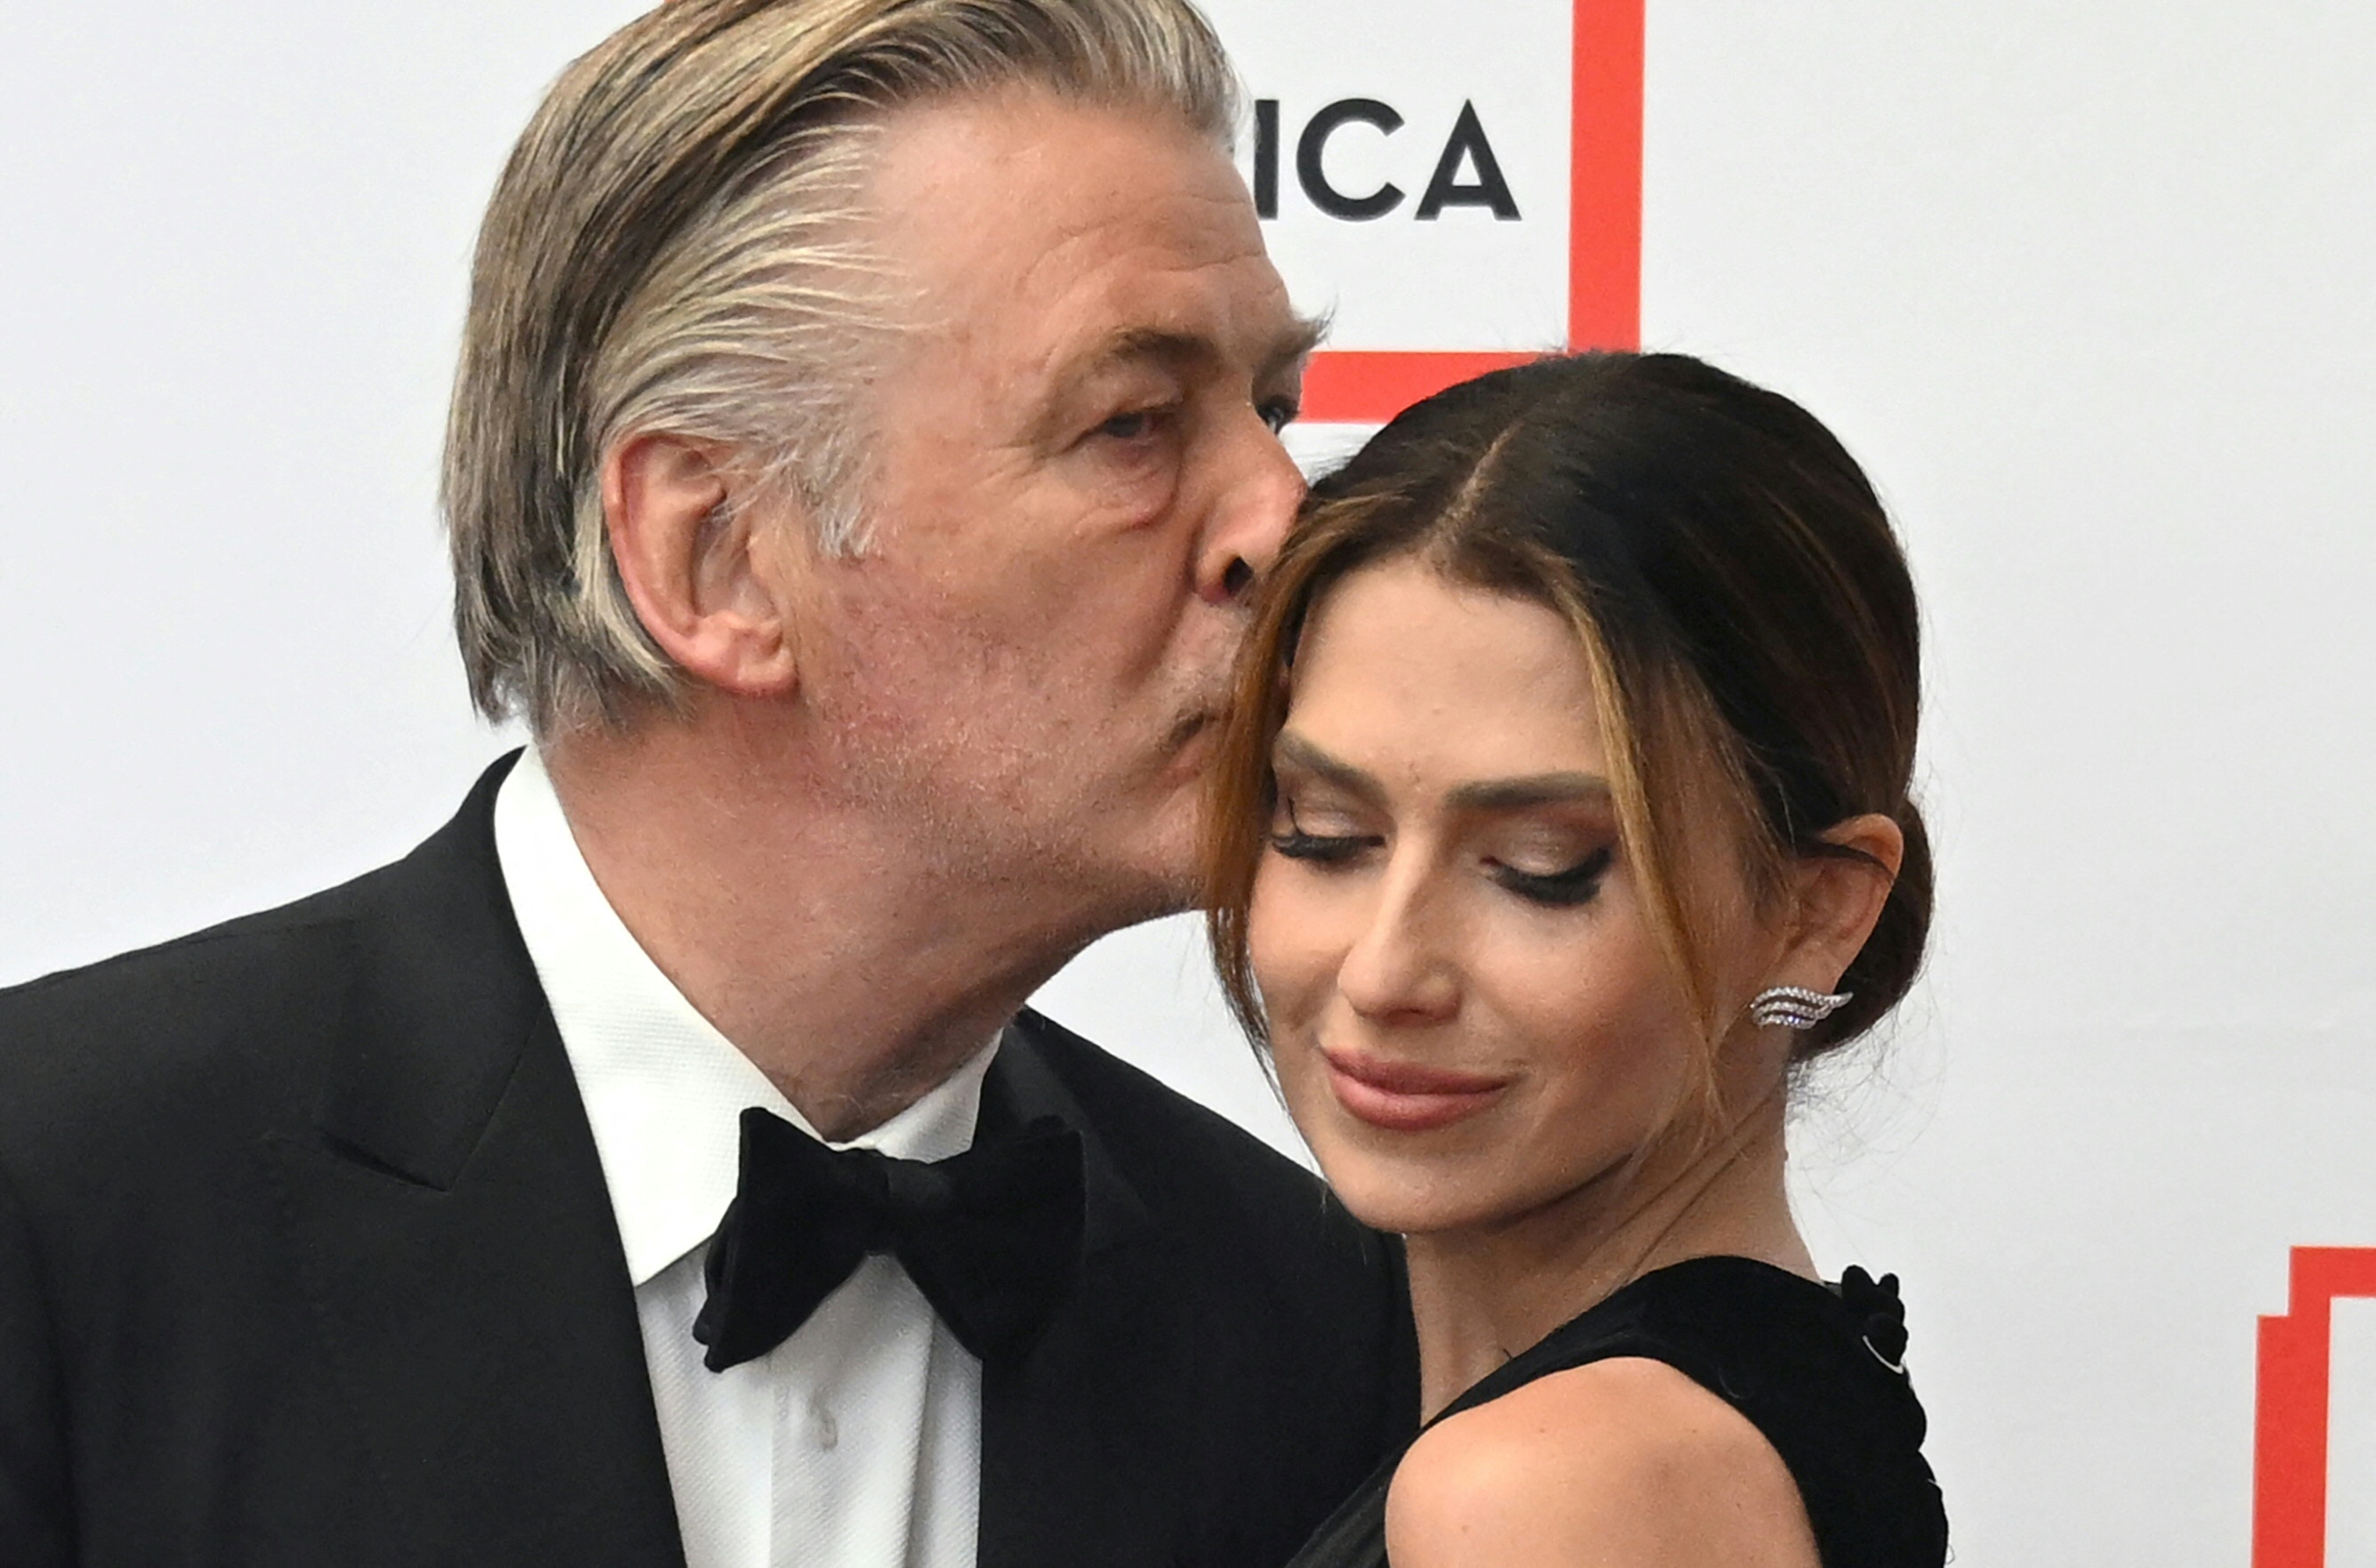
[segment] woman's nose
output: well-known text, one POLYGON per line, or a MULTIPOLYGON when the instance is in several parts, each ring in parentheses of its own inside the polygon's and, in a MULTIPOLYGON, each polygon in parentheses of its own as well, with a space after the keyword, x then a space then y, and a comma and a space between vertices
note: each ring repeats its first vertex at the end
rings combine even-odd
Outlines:
POLYGON ((1443 924, 1443 912, 1432 907, 1423 874, 1398 876, 1391 870, 1379 885, 1358 933, 1339 966, 1338 988, 1348 1004, 1362 1016, 1382 1022, 1439 1022, 1456 1010, 1459 995, 1458 974, 1443 924))

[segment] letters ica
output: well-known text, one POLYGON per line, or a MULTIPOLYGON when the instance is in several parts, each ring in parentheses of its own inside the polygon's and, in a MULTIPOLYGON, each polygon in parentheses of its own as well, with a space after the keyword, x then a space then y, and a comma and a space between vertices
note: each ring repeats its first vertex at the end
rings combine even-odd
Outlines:
MULTIPOLYGON (((1407 192, 1389 179, 1368 191, 1346 191, 1331 178, 1327 158, 1332 139, 1345 132, 1391 137, 1405 127, 1405 117, 1389 103, 1371 98, 1347 98, 1329 103, 1312 115, 1294 138, 1292 156, 1297 184, 1313 208, 1334 219, 1359 221, 1381 219, 1403 206, 1407 192)), ((1472 101, 1464 101, 1412 213, 1417 220, 1435 220, 1449 208, 1472 207, 1489 209, 1497 220, 1516 220, 1522 216, 1472 101)), ((1279 99, 1255 100, 1252 184, 1260 218, 1278 217, 1283 142, 1279 99)))

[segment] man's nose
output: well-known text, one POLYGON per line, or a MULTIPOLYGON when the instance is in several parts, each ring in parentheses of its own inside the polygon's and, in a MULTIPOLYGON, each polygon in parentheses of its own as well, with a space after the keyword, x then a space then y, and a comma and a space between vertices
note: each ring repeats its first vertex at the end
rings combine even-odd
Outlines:
POLYGON ((1290 529, 1306 487, 1303 477, 1275 431, 1250 408, 1235 437, 1216 458, 1229 465, 1218 486, 1218 513, 1197 565, 1197 588, 1201 597, 1218 605, 1242 597, 1274 560, 1290 529))

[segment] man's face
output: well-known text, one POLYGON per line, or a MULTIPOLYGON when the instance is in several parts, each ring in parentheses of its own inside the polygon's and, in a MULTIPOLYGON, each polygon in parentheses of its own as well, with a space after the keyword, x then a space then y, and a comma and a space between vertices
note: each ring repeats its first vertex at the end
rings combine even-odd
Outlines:
POLYGON ((1223 153, 1167 119, 1018 93, 904 111, 887 125, 874 190, 876 248, 902 289, 909 325, 861 404, 873 436, 865 552, 820 563, 802 653, 802 690, 839 750, 841 776, 876 807, 913 816, 923 845, 959 874, 1004 880, 1062 906, 1040 916, 1099 930, 1180 906, 1192 888, 1196 796, 1210 723, 1223 703, 1248 585, 1279 543, 1303 487, 1275 432, 1293 413, 1310 330, 1291 312, 1241 180, 1223 153))

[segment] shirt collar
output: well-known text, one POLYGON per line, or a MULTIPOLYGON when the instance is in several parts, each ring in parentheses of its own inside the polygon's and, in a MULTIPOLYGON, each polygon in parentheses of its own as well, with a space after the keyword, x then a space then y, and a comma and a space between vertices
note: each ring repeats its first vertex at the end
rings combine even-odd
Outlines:
MULTIPOLYGON (((764 1108, 815 1137, 814 1130, 765 1075, 694 1007, 646 953, 612 907, 582 857, 538 752, 531 746, 502 784, 493 814, 498 859, 518 926, 552 1011, 590 1123, 634 1286, 638 1287, 709 1239, 737 1190, 741 1111, 764 1108)), ((994 1039, 945 1080, 892 1119, 849 1143, 910 1159, 941 1159, 971 1146, 985 1074, 997 1047, 994 1039)))

